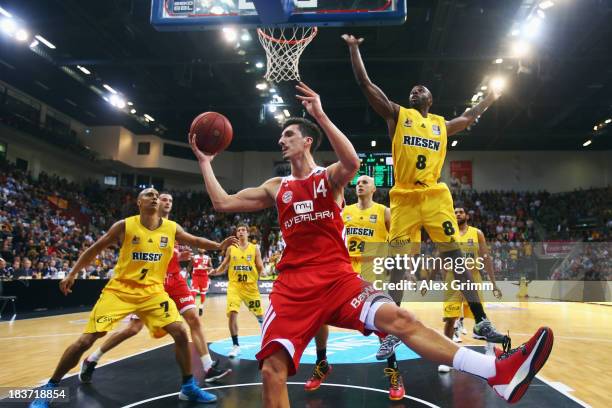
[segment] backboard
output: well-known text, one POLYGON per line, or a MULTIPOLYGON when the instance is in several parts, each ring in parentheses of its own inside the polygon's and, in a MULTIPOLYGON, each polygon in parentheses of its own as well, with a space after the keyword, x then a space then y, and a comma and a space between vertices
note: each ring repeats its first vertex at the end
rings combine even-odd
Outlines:
POLYGON ((393 25, 402 24, 406 17, 406 0, 152 0, 151 23, 157 29, 163 31, 181 31, 214 29, 223 26, 257 27, 264 26, 320 26, 373 25, 393 25))

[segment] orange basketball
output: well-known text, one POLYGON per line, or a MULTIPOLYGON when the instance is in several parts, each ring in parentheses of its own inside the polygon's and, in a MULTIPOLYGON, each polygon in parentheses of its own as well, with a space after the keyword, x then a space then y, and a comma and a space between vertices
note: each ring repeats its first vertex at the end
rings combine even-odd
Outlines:
POLYGON ((204 112, 196 117, 191 124, 189 135, 196 134, 196 144, 200 150, 208 154, 215 154, 221 152, 227 148, 231 142, 233 135, 233 130, 230 121, 222 114, 215 112, 204 112))

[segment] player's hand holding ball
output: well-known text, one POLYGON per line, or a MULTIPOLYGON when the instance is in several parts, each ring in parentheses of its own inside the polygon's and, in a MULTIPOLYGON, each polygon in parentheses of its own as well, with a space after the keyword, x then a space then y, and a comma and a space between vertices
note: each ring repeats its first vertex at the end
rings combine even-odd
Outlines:
POLYGON ((321 118, 324 114, 321 103, 320 96, 305 84, 300 81, 296 88, 302 95, 296 95, 296 98, 301 101, 302 104, 309 114, 316 119, 321 118))
POLYGON ((208 162, 212 161, 213 157, 227 148, 231 142, 233 135, 233 129, 231 124, 225 116, 216 112, 206 112, 197 116, 193 121, 191 125, 188 137, 191 148, 199 162, 208 162))

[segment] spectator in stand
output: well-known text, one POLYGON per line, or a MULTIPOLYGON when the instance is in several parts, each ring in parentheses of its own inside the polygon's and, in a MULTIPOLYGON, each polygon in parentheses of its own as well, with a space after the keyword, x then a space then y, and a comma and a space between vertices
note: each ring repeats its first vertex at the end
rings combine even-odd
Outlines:
POLYGON ((12 278, 12 274, 7 267, 7 263, 4 259, 0 257, 0 279, 10 279, 12 278))

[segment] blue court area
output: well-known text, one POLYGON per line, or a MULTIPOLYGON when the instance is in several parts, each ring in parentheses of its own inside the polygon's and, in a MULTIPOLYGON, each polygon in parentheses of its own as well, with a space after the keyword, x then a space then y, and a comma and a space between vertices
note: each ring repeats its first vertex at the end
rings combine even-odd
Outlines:
MULTIPOLYGON (((327 351, 328 361, 333 364, 347 364, 374 363, 378 362, 375 357, 379 344, 378 337, 374 335, 364 336, 359 333, 331 333, 328 340, 327 351)), ((255 360, 255 354, 259 351, 261 344, 261 336, 247 336, 239 338, 241 352, 239 359, 255 360)), ((227 356, 232 346, 231 338, 222 340, 211 343, 209 347, 212 351, 223 356, 227 356)), ((316 350, 314 338, 309 344, 302 357, 301 363, 306 364, 314 364, 316 361, 316 350)), ((420 358, 419 355, 404 345, 401 345, 396 352, 397 360, 410 360, 420 358)))

